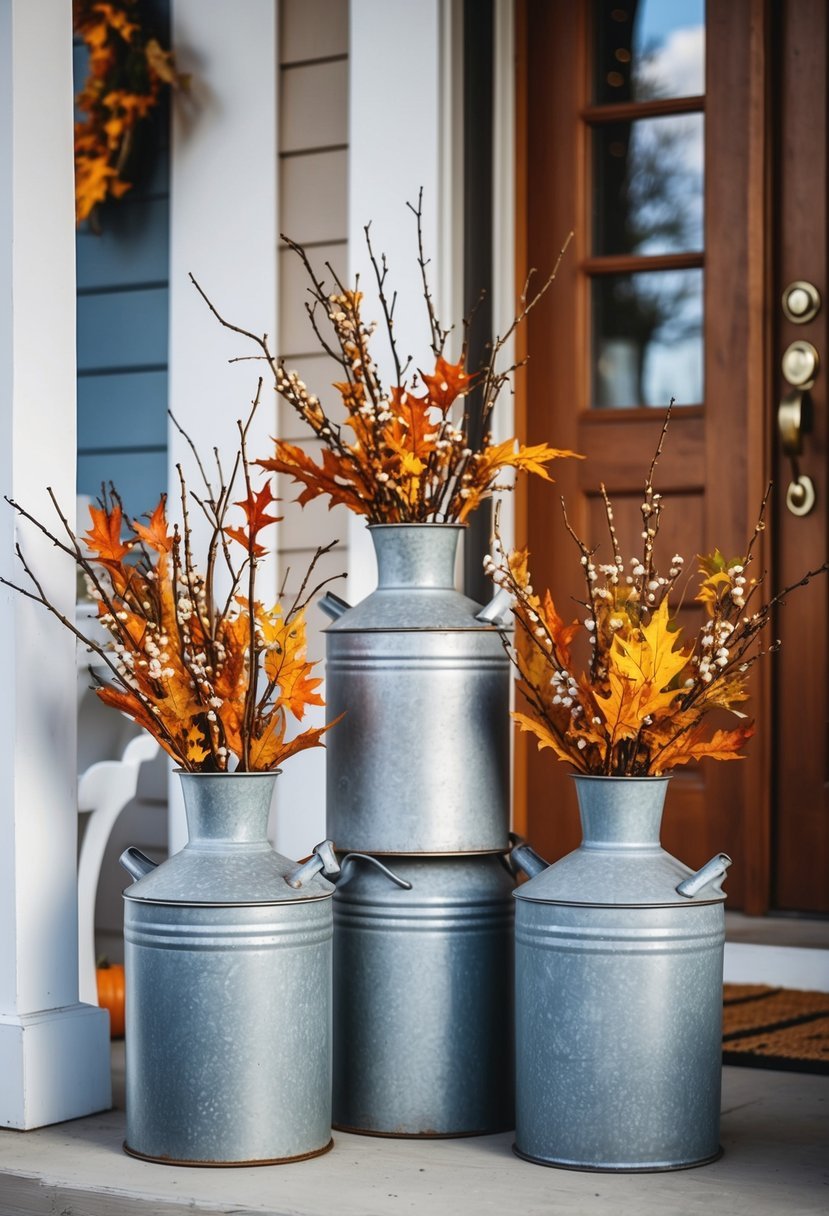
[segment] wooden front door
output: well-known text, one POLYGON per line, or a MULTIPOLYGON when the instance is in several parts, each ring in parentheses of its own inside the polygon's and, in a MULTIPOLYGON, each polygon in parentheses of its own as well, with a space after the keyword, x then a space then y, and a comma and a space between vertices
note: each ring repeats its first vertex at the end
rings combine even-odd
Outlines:
MULTIPOLYGON (((777 488, 753 572, 765 572, 769 594, 826 559, 826 373, 818 372, 811 393, 813 428, 804 441, 799 472, 811 476, 818 505, 808 516, 796 517, 785 507, 790 463, 779 455, 775 413, 785 386, 779 371, 781 353, 792 340, 806 338, 826 357, 827 302, 805 325, 783 317, 782 288, 797 279, 813 282, 826 302, 826 10, 822 0, 670 0, 528 0, 519 7, 519 114, 524 114, 519 197, 524 199, 526 266, 549 268, 570 228, 576 235, 549 298, 531 317, 527 333, 526 429, 529 442, 549 441, 587 454, 586 462, 557 466, 555 491, 538 482, 527 490, 526 532, 536 586, 550 586, 563 609, 568 594, 583 599, 578 554, 562 524, 556 491, 564 495, 575 531, 607 551, 599 486, 603 481, 613 501, 624 554, 640 552, 642 486, 670 397, 678 401, 656 481, 668 500, 660 536, 662 564, 682 553, 690 570, 701 552, 742 553, 754 527, 767 480, 774 475, 777 488)), ((671 784, 663 836, 667 848, 695 867, 722 849, 735 858, 728 885, 732 905, 758 914, 772 908, 828 911, 829 832, 826 803, 826 579, 791 597, 775 628, 784 650, 756 667, 751 708, 757 729, 743 761, 678 770, 671 784)), ((564 766, 522 744, 518 780, 526 782, 528 836, 540 850, 555 858, 576 845, 579 836, 573 791, 564 766)))

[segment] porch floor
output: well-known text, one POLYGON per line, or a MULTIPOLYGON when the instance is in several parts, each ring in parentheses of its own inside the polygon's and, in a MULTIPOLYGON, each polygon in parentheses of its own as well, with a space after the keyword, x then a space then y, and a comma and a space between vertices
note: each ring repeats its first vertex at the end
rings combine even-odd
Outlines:
POLYGON ((823 1216, 829 1208, 829 1077, 734 1067, 724 1068, 722 1139, 725 1154, 717 1163, 697 1169, 661 1174, 609 1175, 546 1169, 521 1162, 511 1152, 512 1134, 443 1141, 390 1140, 335 1133, 334 1151, 311 1162, 277 1167, 217 1170, 168 1167, 143 1163, 123 1155, 123 1043, 113 1044, 113 1073, 116 1107, 110 1112, 30 1132, 0 1131, 0 1216, 174 1216, 224 1213, 228 1216, 392 1216, 396 1213, 460 1216, 519 1211, 528 1216, 571 1213, 575 1216, 775 1216, 823 1216))

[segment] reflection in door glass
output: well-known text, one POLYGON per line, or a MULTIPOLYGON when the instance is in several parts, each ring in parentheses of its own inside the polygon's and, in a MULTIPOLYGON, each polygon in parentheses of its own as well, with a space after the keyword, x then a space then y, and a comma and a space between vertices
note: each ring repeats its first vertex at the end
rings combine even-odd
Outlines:
POLYGON ((594 254, 657 254, 702 250, 703 237, 703 200, 704 120, 702 114, 682 114, 673 116, 597 126, 593 129, 594 185, 594 254))
POLYGON ((703 95, 705 73, 704 0, 596 0, 594 11, 596 38, 596 74, 594 90, 595 101, 601 104, 703 95))
POLYGON ((647 406, 664 407, 673 396, 679 404, 695 404, 703 401, 702 292, 702 270, 682 270, 599 276, 592 281, 594 365, 593 404, 601 408, 647 406))

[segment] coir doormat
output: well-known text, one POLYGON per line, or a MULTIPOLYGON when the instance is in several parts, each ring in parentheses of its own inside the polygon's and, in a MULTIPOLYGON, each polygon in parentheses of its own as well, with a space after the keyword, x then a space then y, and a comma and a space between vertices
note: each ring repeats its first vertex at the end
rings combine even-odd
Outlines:
POLYGON ((825 1074, 829 1075, 829 993, 803 991, 756 985, 724 984, 723 1062, 727 1064, 825 1074))

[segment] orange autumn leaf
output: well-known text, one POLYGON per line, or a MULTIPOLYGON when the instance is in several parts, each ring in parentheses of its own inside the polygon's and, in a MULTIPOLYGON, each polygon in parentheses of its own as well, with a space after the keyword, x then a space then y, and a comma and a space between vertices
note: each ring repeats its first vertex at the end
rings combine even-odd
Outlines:
POLYGON ((571 650, 573 641, 581 626, 578 620, 574 620, 567 625, 564 620, 558 613, 549 590, 546 590, 540 604, 540 613, 555 646, 562 666, 569 667, 571 660, 571 650))
POLYGON ((133 520, 133 529, 140 539, 151 549, 159 553, 169 553, 172 547, 172 538, 168 531, 165 511, 166 505, 166 494, 162 494, 158 504, 150 516, 148 525, 143 525, 137 520, 133 520))
POLYGON ((277 711, 267 723, 261 735, 251 738, 249 752, 249 762, 251 770, 272 769, 299 752, 319 745, 322 737, 335 723, 308 729, 289 740, 285 740, 285 722, 284 715, 277 711))
POLYGON ((265 469, 290 476, 305 487, 296 500, 302 505, 323 494, 330 495, 330 507, 342 503, 358 514, 367 514, 372 494, 353 466, 345 464, 338 456, 325 447, 322 453, 322 465, 318 465, 300 448, 285 441, 275 440, 276 454, 273 458, 260 460, 255 463, 265 469))
POLYGON ((387 433, 390 444, 400 452, 405 448, 417 455, 423 455, 434 448, 436 437, 436 426, 429 413, 431 406, 427 397, 419 397, 405 387, 394 386, 391 391, 391 403, 394 417, 387 433))
POLYGON ((709 738, 705 738, 705 728, 702 724, 695 729, 677 737, 657 754, 656 762, 661 769, 675 767, 693 760, 703 759, 732 760, 743 759, 742 748, 754 733, 753 724, 744 724, 730 730, 718 729, 709 738))
POLYGON ((243 508, 246 518, 246 529, 225 528, 225 534, 239 543, 254 556, 263 556, 268 549, 257 541, 258 534, 263 528, 281 521, 281 517, 267 514, 268 507, 278 500, 274 497, 269 480, 259 493, 251 489, 245 499, 233 504, 243 508))
POLYGON ((101 702, 125 714, 150 733, 173 760, 180 762, 181 756, 173 741, 169 740, 159 727, 152 714, 134 693, 109 685, 96 686, 95 692, 101 702))
POLYGON ((115 563, 120 565, 130 551, 130 545, 122 540, 123 521, 121 505, 115 502, 109 510, 90 504, 89 509, 92 525, 83 538, 93 556, 103 564, 115 563))
POLYGON ((324 705, 323 700, 316 690, 322 685, 322 679, 310 676, 315 664, 307 660, 307 645, 305 620, 301 613, 288 623, 282 617, 278 607, 270 614, 259 614, 258 621, 266 648, 264 667, 267 676, 279 689, 277 704, 291 711, 297 719, 301 720, 308 705, 324 705))
POLYGON ((466 394, 474 377, 465 372, 463 359, 453 365, 441 355, 437 357, 434 375, 430 376, 421 370, 420 377, 427 390, 428 403, 438 408, 444 415, 457 398, 466 394))

